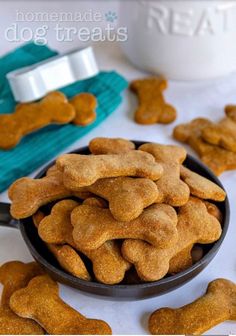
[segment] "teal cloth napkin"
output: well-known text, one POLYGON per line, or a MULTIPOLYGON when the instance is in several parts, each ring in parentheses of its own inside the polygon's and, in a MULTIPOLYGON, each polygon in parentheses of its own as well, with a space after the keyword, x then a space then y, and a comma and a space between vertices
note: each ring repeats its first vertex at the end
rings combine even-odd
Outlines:
MULTIPOLYGON (((84 127, 80 127, 69 124, 70 125, 59 126, 55 125, 49 126, 25 137, 16 147, 11 150, 7 151, 0 150, 0 192, 8 188, 10 184, 18 178, 29 174, 36 169, 50 160, 56 155, 98 125, 118 107, 122 100, 121 93, 127 86, 127 81, 115 71, 109 72, 101 72, 96 76, 92 78, 74 83, 60 90, 69 98, 81 92, 89 92, 95 95, 98 101, 97 114, 96 121, 91 125, 84 127)), ((30 65, 56 55, 57 53, 45 46, 41 46, 30 43, 1 58, 0 59, 0 113, 9 113, 14 110, 16 103, 12 95, 6 76, 8 72, 25 66, 30 65)))

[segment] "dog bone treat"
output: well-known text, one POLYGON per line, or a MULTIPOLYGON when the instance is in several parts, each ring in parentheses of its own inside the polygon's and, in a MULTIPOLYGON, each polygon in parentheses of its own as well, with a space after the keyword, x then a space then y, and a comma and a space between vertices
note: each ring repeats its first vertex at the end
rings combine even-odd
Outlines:
POLYGON ((213 123, 209 126, 203 129, 202 134, 203 139, 207 142, 214 145, 217 145, 226 149, 230 151, 236 152, 236 122, 229 118, 224 118, 219 122, 215 124, 213 123))
POLYGON ((95 96, 89 93, 82 93, 75 96, 70 100, 70 104, 74 107, 75 111, 75 118, 73 119, 73 123, 80 126, 85 126, 91 124, 96 118, 96 113, 97 101, 95 96))
POLYGON ((215 217, 209 214, 205 205, 200 199, 195 198, 191 198, 186 205, 180 207, 178 215, 178 222, 177 226, 179 239, 178 239, 177 243, 168 248, 157 248, 146 243, 140 240, 129 239, 124 241, 122 248, 122 253, 125 258, 126 259, 135 265, 137 272, 141 279, 148 281, 155 281, 160 279, 166 275, 169 270, 169 263, 172 258, 189 246, 196 243, 205 244, 212 243, 219 239, 221 234, 221 225, 215 217))
POLYGON ((177 216, 175 210, 170 206, 163 204, 156 204, 144 210, 140 216, 134 220, 128 223, 115 220, 109 209, 100 209, 100 208, 82 205, 74 209, 71 215, 71 220, 74 227, 73 233, 73 237, 78 249, 85 249, 92 250, 97 248, 107 241, 113 239, 133 238, 142 239, 156 246, 163 247, 169 246, 177 241, 177 232, 176 228, 177 220, 177 216))
POLYGON ((71 224, 70 217, 73 209, 77 207, 79 204, 78 202, 71 200, 62 200, 54 205, 49 216, 47 216, 41 221, 39 225, 38 230, 39 235, 44 242, 51 244, 68 244, 75 248, 75 244, 72 236, 72 232, 73 228, 71 224))
POLYGON ((63 180, 66 187, 72 190, 77 190, 81 187, 88 186, 92 184, 101 178, 125 176, 146 177, 153 180, 159 179, 163 171, 161 165, 157 164, 153 156, 148 153, 145 153, 141 151, 131 151, 127 153, 110 155, 90 155, 68 154, 64 154, 57 159, 57 166, 63 173, 64 178, 63 180))
POLYGON ((9 301, 12 294, 17 290, 26 286, 30 280, 34 277, 38 275, 43 274, 42 270, 36 263, 32 262, 28 264, 25 264, 19 261, 12 261, 4 264, 0 267, 0 281, 3 286, 3 290, 2 294, 0 310, 0 335, 8 335, 20 335, 24 334, 31 335, 45 334, 43 330, 36 322, 29 319, 25 319, 18 316, 9 308, 9 301))
POLYGON ((177 113, 174 107, 166 103, 163 95, 163 91, 167 88, 167 83, 166 79, 155 77, 148 78, 139 80, 135 80, 131 83, 130 88, 133 92, 137 94, 139 102, 139 106, 135 112, 135 121, 140 124, 147 124, 162 123, 167 124, 173 122, 176 118, 177 113))
POLYGON ((29 217, 35 213, 42 206, 53 201, 66 197, 72 196, 73 195, 72 191, 68 190, 63 184, 62 173, 54 167, 49 169, 47 176, 40 179, 33 179, 26 177, 21 178, 14 182, 11 186, 8 191, 8 196, 12 202, 11 207, 11 215, 17 219, 29 217))
POLYGON ((66 98, 63 93, 57 92, 50 93, 43 99, 38 103, 26 103, 17 105, 15 112, 11 114, 5 114, 0 116, 0 149, 9 149, 14 147, 18 144, 22 137, 28 134, 46 126, 53 123, 62 124, 69 123, 74 118, 75 114, 74 108, 68 102, 66 98))
MULTIPOLYGON (((67 245, 63 245, 47 244, 48 249, 49 249, 56 259, 62 268, 73 275, 79 278, 88 281, 92 280, 91 279, 90 275, 88 272, 84 263, 79 255, 71 246, 67 245)), ((40 223, 45 217, 45 215, 40 211, 37 212, 37 213, 33 215, 33 221, 37 229, 38 229, 40 223)))
POLYGON ((132 142, 128 140, 120 138, 111 138, 97 137, 90 141, 89 146, 89 150, 90 150, 92 154, 98 155, 107 154, 120 154, 128 152, 135 149, 135 144, 132 142))
POLYGON ((3 290, 1 300, 1 305, 8 305, 10 298, 14 291, 26 286, 30 280, 34 277, 38 275, 42 275, 43 271, 37 263, 33 262, 26 264, 22 262, 18 261, 12 261, 4 264, 0 267, 0 282, 3 286, 3 290))
POLYGON ((159 191, 155 183, 149 179, 145 178, 117 177, 115 178, 111 178, 101 179, 97 181, 91 186, 87 187, 89 191, 97 195, 106 199, 109 203, 109 207, 112 214, 116 220, 121 221, 130 221, 138 217, 143 211, 143 209, 154 203, 155 201, 160 199, 159 191))
POLYGON ((192 266, 193 262, 192 257, 192 253, 191 253, 193 246, 193 244, 190 245, 178 253, 170 260, 168 273, 171 274, 175 274, 183 271, 188 268, 192 266))
POLYGON ((191 194, 199 198, 212 200, 220 202, 225 200, 226 196, 226 194, 224 190, 217 185, 211 181, 194 172, 183 166, 181 166, 180 173, 181 177, 185 183, 189 186, 191 194))
POLYGON ((36 320, 45 329, 48 334, 71 335, 77 334, 81 335, 90 334, 103 334, 101 335, 111 334, 111 329, 108 324, 101 320, 88 319, 75 310, 60 299, 58 286, 48 275, 36 277, 29 282, 28 286, 15 292, 10 299, 10 305, 12 310, 19 316, 36 320))
POLYGON ((187 143, 197 152, 203 162, 217 175, 219 175, 225 171, 228 170, 236 169, 236 153, 227 150, 207 143, 202 139, 201 135, 204 128, 211 125, 211 123, 209 120, 202 118, 198 118, 189 123, 179 125, 175 127, 173 135, 175 139, 182 142, 187 143))
POLYGON ((103 198, 93 196, 93 197, 86 198, 83 202, 82 204, 85 205, 96 206, 102 208, 108 208, 108 204, 107 204, 106 200, 102 199, 103 198))
POLYGON ((157 201, 169 204, 173 206, 180 206, 186 204, 189 198, 190 191, 188 187, 180 178, 180 165, 186 158, 187 153, 185 149, 181 147, 177 146, 169 145, 164 145, 151 143, 142 145, 139 149, 146 152, 152 154, 158 163, 162 164, 163 168, 163 174, 156 184, 161 195, 157 201))
POLYGON ((235 302, 236 292, 236 285, 231 281, 224 279, 216 279, 209 284, 206 293, 201 297, 195 301, 180 308, 172 309, 174 308, 162 308, 155 311, 149 318, 149 330, 151 334, 158 335, 167 335, 171 334, 175 335, 179 334, 200 335, 217 325, 227 320, 236 320, 235 302))

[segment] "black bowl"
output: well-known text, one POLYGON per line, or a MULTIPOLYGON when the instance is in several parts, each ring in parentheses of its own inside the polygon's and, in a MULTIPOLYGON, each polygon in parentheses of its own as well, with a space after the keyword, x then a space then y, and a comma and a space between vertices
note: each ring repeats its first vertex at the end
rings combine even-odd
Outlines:
MULTIPOLYGON (((212 244, 204 245, 204 251, 205 253, 202 259, 186 270, 175 275, 168 276, 158 281, 148 283, 132 284, 107 285, 91 281, 86 281, 79 279, 63 270, 38 235, 31 218, 23 219, 18 222, 18 226, 31 254, 38 263, 44 267, 47 272, 56 280, 62 283, 88 293, 120 299, 141 299, 161 295, 177 288, 183 285, 200 273, 210 262, 216 255, 226 235, 228 229, 230 212, 228 198, 225 201, 217 204, 223 215, 222 234, 219 240, 212 244)), ((204 165, 196 159, 188 155, 184 163, 184 165, 193 171, 205 177, 214 182, 222 188, 223 186, 215 175, 204 165)), ((90 154, 88 146, 74 151, 72 153, 85 154, 90 154)), ((55 162, 52 162, 39 173, 35 178, 39 178, 43 177, 48 169, 55 162)), ((137 147, 145 142, 134 141, 137 147)), ((89 269, 91 266, 87 260, 89 269)), ((6 223, 7 214, 4 219, 6 223)), ((12 227, 15 223, 11 221, 12 227)), ((4 217, 2 213, 2 218, 4 217)))

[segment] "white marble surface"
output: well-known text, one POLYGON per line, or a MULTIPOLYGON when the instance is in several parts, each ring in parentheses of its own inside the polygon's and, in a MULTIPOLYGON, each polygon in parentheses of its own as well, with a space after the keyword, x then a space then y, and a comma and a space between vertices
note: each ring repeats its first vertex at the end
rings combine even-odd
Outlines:
MULTIPOLYGON (((121 302, 104 300, 100 298, 88 296, 83 293, 63 285, 60 286, 61 295, 64 300, 87 316, 105 319, 112 327, 114 334, 148 334, 147 320, 150 313, 159 307, 166 306, 178 307, 191 301, 196 298, 204 292, 208 282, 219 277, 225 277, 236 282, 236 256, 234 252, 236 229, 236 211, 235 207, 236 193, 236 171, 224 173, 220 178, 228 193, 231 209, 231 219, 228 234, 217 256, 205 270, 193 280, 181 288, 160 297, 138 301, 121 302)), ((158 125, 144 126, 135 124, 133 120, 133 113, 135 106, 135 99, 129 92, 125 92, 122 105, 101 125, 77 142, 72 145, 68 150, 86 145, 91 138, 98 136, 117 136, 140 140, 149 140, 164 143, 176 143, 171 136, 172 130, 174 125, 191 119, 198 116, 205 116, 216 120, 223 115, 223 106, 228 103, 236 103, 236 74, 210 82, 187 83, 183 82, 171 82, 166 93, 166 99, 178 109, 178 118, 175 123, 167 126, 158 125)), ((118 46, 106 44, 102 45, 97 44, 95 49, 101 69, 109 70, 114 68, 130 80, 145 75, 129 64, 120 52, 118 46)), ((9 260, 18 259, 26 262, 32 259, 19 233, 15 229, 0 228, 0 264, 9 260)), ((230 322, 225 322, 211 330, 206 334, 236 334, 236 323, 230 322)), ((1 193, 0 201, 7 201, 6 193, 1 193)), ((10 45, 6 44, 3 49, 7 50, 12 49, 10 45)), ((61 49, 68 49, 64 44, 61 49)))

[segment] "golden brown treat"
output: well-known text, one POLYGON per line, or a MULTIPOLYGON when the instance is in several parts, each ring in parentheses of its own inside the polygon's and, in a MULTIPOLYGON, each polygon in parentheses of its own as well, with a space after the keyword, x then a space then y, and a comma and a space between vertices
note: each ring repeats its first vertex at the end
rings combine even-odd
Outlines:
POLYGON ((205 205, 200 199, 194 198, 190 198, 187 204, 179 208, 177 229, 178 231, 178 239, 177 243, 168 248, 157 248, 142 241, 133 239, 125 240, 122 247, 122 253, 125 258, 126 259, 135 265, 137 272, 141 279, 148 281, 155 281, 164 277, 169 270, 169 261, 178 253, 194 243, 208 244, 216 241, 220 238, 222 230, 220 224, 216 218, 209 214, 205 205))
POLYGON ((182 180, 189 186, 191 194, 202 199, 207 199, 216 201, 220 202, 225 200, 226 196, 226 193, 223 189, 213 182, 202 176, 198 174, 183 166, 181 166, 180 173, 182 180))
MULTIPOLYGON (((73 226, 72 228, 70 217, 72 210, 78 205, 77 202, 69 200, 64 200, 56 204, 53 208, 50 215, 44 218, 39 225, 39 236, 47 243, 49 248, 55 256, 63 268, 80 278, 87 280, 90 278, 83 262, 76 252, 69 246, 64 245, 62 246, 55 246, 55 244, 62 244, 67 243, 73 247, 76 248, 72 235, 73 226), (69 263, 73 260, 73 264, 69 263), (76 269, 76 263, 78 264, 76 269)), ((92 261, 94 274, 97 280, 103 283, 112 284, 119 283, 124 277, 126 270, 130 268, 130 263, 125 260, 124 259, 121 254, 119 243, 114 241, 108 241, 97 249, 89 251, 85 249, 78 249, 92 261)))
POLYGON ((29 217, 35 213, 42 206, 53 201, 63 198, 72 196, 74 193, 66 188, 63 184, 62 173, 53 166, 48 172, 47 176, 40 179, 33 179, 26 177, 21 178, 14 182, 10 187, 8 191, 8 196, 12 202, 11 207, 11 215, 17 219, 29 217))
POLYGON ((174 206, 181 206, 187 203, 190 193, 188 186, 180 179, 180 165, 186 158, 187 153, 185 149, 181 147, 177 146, 169 145, 164 145, 152 143, 148 144, 145 144, 138 148, 141 150, 147 152, 153 155, 157 163, 161 164, 163 168, 163 174, 160 179, 156 183, 157 187, 159 191, 160 195, 156 201, 161 203, 165 203, 174 206))
POLYGON ((209 143, 226 149, 230 151, 236 152, 236 122, 229 118, 225 118, 223 119, 217 123, 213 123, 209 126, 203 129, 202 133, 202 137, 205 141, 209 143))
POLYGON ((80 126, 85 126, 91 124, 96 118, 96 114, 97 100, 95 96, 93 94, 89 93, 80 93, 72 98, 69 103, 74 107, 75 113, 75 118, 73 119, 73 123, 80 126))
POLYGON ((202 139, 201 135, 204 128, 211 125, 211 123, 209 120, 202 118, 198 118, 189 123, 185 124, 178 125, 174 130, 173 134, 174 138, 182 142, 187 143, 197 152, 203 162, 217 175, 219 175, 225 171, 228 170, 236 169, 236 153, 226 150, 217 146, 212 145, 207 143, 202 139))
POLYGON ((89 149, 91 153, 95 155, 108 154, 120 154, 128 152, 135 149, 135 144, 132 142, 128 140, 120 138, 113 138, 97 137, 90 141, 89 145, 89 149))
POLYGON ((170 260, 168 273, 171 274, 175 274, 183 271, 192 266, 193 263, 191 251, 192 251, 193 244, 192 244, 179 252, 170 260))
POLYGON ((95 196, 87 198, 83 201, 83 203, 81 204, 85 205, 96 206, 102 208, 108 208, 108 204, 107 204, 106 200, 103 199, 99 197, 95 196))
POLYGON ((139 102, 139 106, 135 112, 135 122, 142 124, 147 124, 162 123, 167 124, 173 122, 176 118, 177 113, 174 107, 166 103, 163 95, 163 91, 167 88, 167 81, 160 77, 151 77, 145 79, 139 80, 135 80, 131 83, 130 88, 133 92, 137 94, 139 102))
POLYGON ((38 103, 26 103, 17 105, 15 112, 11 114, 4 114, 0 116, 0 148, 6 150, 14 147, 18 144, 22 137, 37 130, 46 126, 54 123, 59 124, 63 124, 68 123, 74 118, 75 114, 73 106, 69 104, 67 98, 60 92, 53 92, 50 93, 38 103))
POLYGON ((59 289, 57 283, 52 280, 49 276, 45 275, 46 276, 39 276, 30 281, 27 287, 16 291, 12 296, 10 302, 11 309, 18 315, 22 317, 30 318, 39 322, 47 332, 49 334, 63 334, 61 335, 79 334, 83 335, 88 334, 103 334, 101 335, 111 334, 111 329, 107 323, 101 320, 88 319, 61 300, 59 296, 59 289))
POLYGON ((100 179, 93 184, 87 188, 90 192, 106 199, 109 203, 109 208, 112 214, 116 220, 121 221, 130 221, 138 217, 142 213, 144 209, 160 199, 160 195, 158 189, 156 185, 152 180, 145 178, 117 177, 115 178, 110 178, 100 179))
MULTIPOLYGON (((87 270, 87 269, 84 263, 78 253, 70 246, 65 244, 65 245, 46 244, 48 248, 52 253, 62 268, 76 277, 77 277, 84 280, 89 281, 91 280, 91 277, 87 270)), ((40 211, 37 212, 37 213, 33 215, 33 221, 37 229, 38 229, 40 223, 45 217, 45 215, 40 211)))
POLYGON ((39 235, 44 242, 51 244, 68 244, 72 246, 72 247, 76 247, 72 236, 72 232, 73 228, 71 224, 70 217, 72 210, 80 204, 78 202, 71 200, 62 200, 54 205, 51 211, 50 215, 46 216, 39 224, 38 231, 39 235))
POLYGON ((140 216, 134 220, 128 223, 126 222, 116 221, 108 209, 100 209, 100 208, 82 205, 74 209, 71 215, 71 222, 74 227, 73 236, 75 243, 79 249, 95 249, 99 247, 108 240, 115 239, 131 238, 142 239, 156 246, 163 247, 170 246, 177 241, 177 231, 176 227, 177 221, 177 216, 175 210, 168 205, 162 204, 155 204, 144 210, 140 216))
POLYGON ((32 278, 43 273, 42 269, 34 262, 26 264, 19 261, 12 261, 4 264, 0 267, 0 281, 3 286, 3 290, 1 299, 0 314, 0 334, 3 335, 20 335, 25 334, 29 335, 34 334, 32 335, 44 334, 43 329, 35 322, 31 320, 19 317, 9 308, 9 303, 11 295, 16 291, 21 288, 25 287, 32 278))
POLYGON ((99 179, 103 178, 125 176, 146 177, 153 180, 159 179, 162 174, 163 170, 161 166, 155 162, 155 160, 152 155, 139 151, 131 151, 123 154, 105 155, 89 155, 69 154, 65 154, 59 157, 56 162, 58 167, 63 173, 63 179, 65 186, 72 190, 76 191, 82 187, 91 185, 99 179))
POLYGON ((162 308, 155 311, 149 318, 149 330, 151 334, 158 335, 166 335, 173 334, 171 335, 183 334, 200 335, 217 325, 227 320, 236 320, 235 302, 236 294, 236 285, 231 281, 224 279, 217 279, 209 283, 206 293, 201 297, 195 301, 180 308, 175 309, 171 308, 162 308))
POLYGON ((32 278, 38 275, 42 275, 44 273, 41 267, 35 262, 31 262, 26 264, 22 262, 18 261, 11 261, 4 264, 0 267, 0 282, 3 286, 3 290, 1 300, 1 306, 8 306, 10 298, 13 292, 21 288, 25 287, 32 278))

